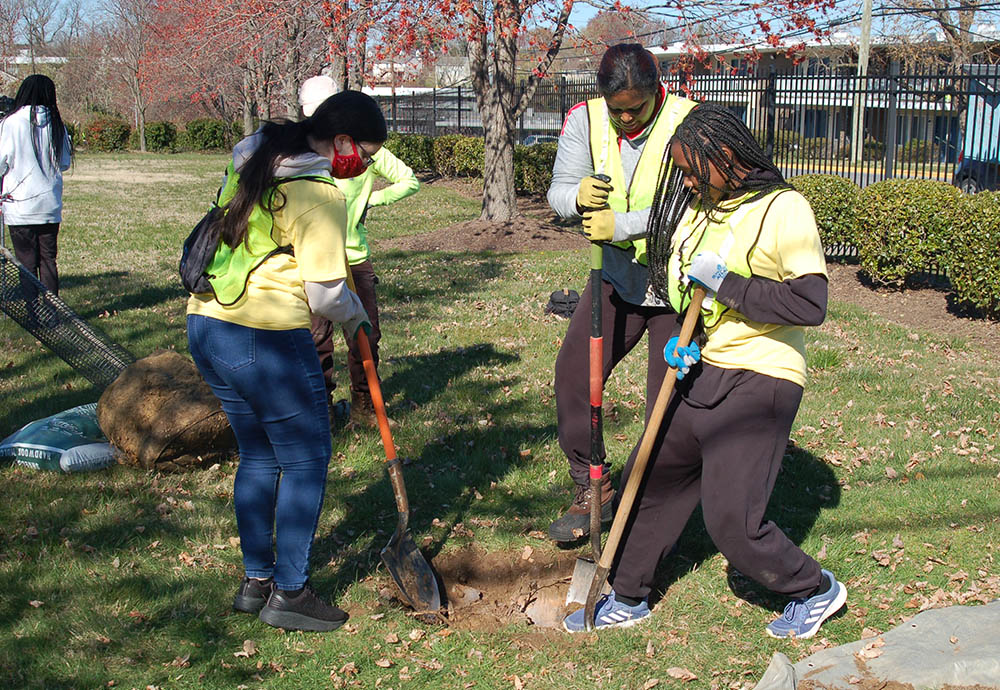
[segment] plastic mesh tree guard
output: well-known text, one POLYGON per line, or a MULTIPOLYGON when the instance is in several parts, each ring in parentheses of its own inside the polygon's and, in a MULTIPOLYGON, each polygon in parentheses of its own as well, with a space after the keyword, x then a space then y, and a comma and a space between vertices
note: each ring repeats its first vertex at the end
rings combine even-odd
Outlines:
POLYGON ((136 361, 136 356, 110 339, 103 331, 88 324, 58 297, 52 293, 33 275, 24 268, 5 247, 0 247, 0 309, 23 328, 90 382, 102 390, 114 380, 124 368, 136 361))

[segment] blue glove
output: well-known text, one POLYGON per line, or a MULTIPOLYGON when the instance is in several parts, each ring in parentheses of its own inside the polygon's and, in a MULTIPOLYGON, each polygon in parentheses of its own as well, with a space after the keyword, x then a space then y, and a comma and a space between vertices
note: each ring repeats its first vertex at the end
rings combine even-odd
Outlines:
POLYGON ((678 337, 675 336, 669 340, 664 349, 664 358, 668 365, 677 370, 676 375, 679 381, 690 371, 690 367, 699 361, 701 357, 700 349, 696 342, 691 342, 688 346, 678 348, 678 337))
POLYGON ((714 296, 718 291, 722 283, 729 271, 723 258, 714 252, 705 251, 698 254, 692 262, 687 275, 688 279, 703 286, 714 296))

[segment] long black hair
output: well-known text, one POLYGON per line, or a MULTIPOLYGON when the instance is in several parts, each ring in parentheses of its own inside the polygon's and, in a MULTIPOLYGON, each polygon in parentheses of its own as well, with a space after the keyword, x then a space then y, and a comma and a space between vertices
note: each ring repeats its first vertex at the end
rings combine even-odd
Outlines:
MULTIPOLYGON (((38 126, 37 107, 44 107, 48 110, 51 139, 51 150, 45 153, 50 156, 57 168, 62 158, 66 134, 66 130, 56 103, 56 94, 54 82, 47 76, 40 74, 32 74, 24 79, 20 85, 16 94, 13 107, 4 119, 26 106, 30 108, 29 121, 31 125, 38 126)), ((42 164, 42 152, 38 150, 38 140, 32 135, 31 140, 36 159, 42 164)))
MULTIPOLYGON (((667 295, 668 276, 667 271, 673 234, 695 195, 684 188, 680 171, 670 162, 670 152, 675 144, 679 146, 694 173, 701 211, 710 222, 717 220, 721 200, 744 196, 739 205, 753 202, 774 191, 791 187, 741 119, 726 107, 711 103, 700 103, 692 109, 677 128, 667 148, 647 226, 650 279, 655 292, 663 298, 667 295), (710 163, 721 172, 726 181, 723 199, 716 199, 717 188, 710 183, 710 163)), ((732 204, 725 204, 725 213, 733 210, 732 204)))
POLYGON ((652 53, 638 43, 623 43, 612 46, 604 53, 597 71, 597 87, 603 98, 628 90, 634 90, 644 94, 653 94, 658 91, 660 84, 660 75, 658 62, 652 53))
POLYGON ((384 142, 387 138, 387 129, 384 117, 376 101, 366 94, 348 90, 336 94, 326 99, 311 116, 299 122, 284 120, 265 123, 261 130, 261 143, 239 172, 240 176, 237 192, 227 206, 227 212, 220 220, 220 238, 232 249, 246 239, 248 221, 253 208, 258 204, 270 211, 278 211, 285 201, 280 194, 271 194, 276 182, 274 168, 279 159, 311 152, 309 136, 318 141, 332 141, 336 135, 346 134, 356 141, 384 142))

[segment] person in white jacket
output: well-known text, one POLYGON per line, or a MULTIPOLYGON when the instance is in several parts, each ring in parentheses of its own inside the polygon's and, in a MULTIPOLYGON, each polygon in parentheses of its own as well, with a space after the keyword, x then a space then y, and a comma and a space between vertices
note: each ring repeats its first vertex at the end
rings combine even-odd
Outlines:
POLYGON ((72 145, 58 110, 54 82, 45 75, 35 74, 26 78, 18 88, 13 109, 0 122, 0 210, 9 228, 16 258, 54 294, 58 294, 59 284, 57 265, 57 237, 62 217, 62 172, 70 167, 72 160, 72 145))

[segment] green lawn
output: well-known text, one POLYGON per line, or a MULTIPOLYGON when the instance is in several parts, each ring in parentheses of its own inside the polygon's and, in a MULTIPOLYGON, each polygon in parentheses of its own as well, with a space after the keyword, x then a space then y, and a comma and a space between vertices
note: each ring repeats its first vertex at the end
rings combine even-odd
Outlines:
MULTIPOLYGON (((393 587, 377 555, 395 526, 395 510, 376 433, 337 433, 325 506, 314 551, 314 583, 353 614, 347 627, 330 634, 282 633, 228 609, 241 571, 232 504, 233 465, 184 475, 157 475, 123 467, 78 476, 41 473, 14 466, 0 467, 0 578, 0 686, 15 688, 471 688, 632 688, 655 687, 752 688, 776 650, 800 659, 818 645, 845 643, 903 622, 927 605, 978 604, 1000 596, 992 551, 1000 539, 997 432, 1000 422, 1000 364, 993 353, 929 332, 898 328, 849 304, 833 303, 826 324, 809 332, 811 376, 769 516, 849 585, 848 607, 809 642, 773 641, 762 631, 783 603, 728 569, 696 515, 682 537, 678 554, 662 565, 653 619, 636 629, 572 637, 519 622, 456 626, 452 629, 418 623, 385 595, 393 587), (685 683, 680 668, 698 677, 685 683)), ((413 510, 412 531, 427 553, 444 561, 471 544, 515 568, 573 557, 539 536, 567 503, 569 482, 556 438, 552 384, 554 360, 567 323, 542 313, 549 292, 564 285, 582 290, 589 259, 584 251, 517 254, 379 251, 378 239, 429 231, 478 216, 480 202, 432 185, 415 196, 369 214, 383 315, 381 374, 400 449, 413 510)), ((226 156, 184 155, 81 155, 66 180, 66 211, 59 244, 64 301, 140 357, 162 347, 186 352, 183 292, 175 273, 180 244, 215 192, 226 156)), ((6 318, 0 324, 0 436, 39 418, 98 398, 91 386, 6 318)), ((646 354, 639 349, 617 369, 604 395, 612 410, 604 425, 609 455, 618 470, 640 434, 646 354)))

